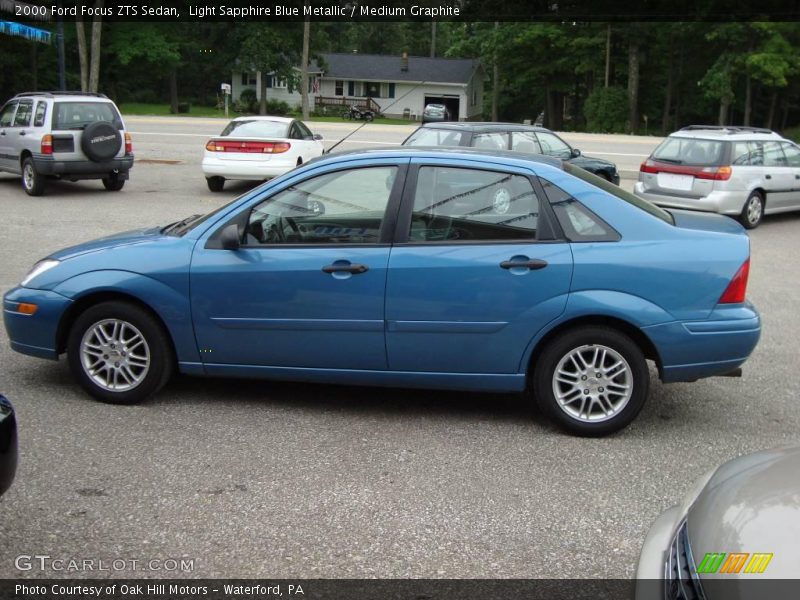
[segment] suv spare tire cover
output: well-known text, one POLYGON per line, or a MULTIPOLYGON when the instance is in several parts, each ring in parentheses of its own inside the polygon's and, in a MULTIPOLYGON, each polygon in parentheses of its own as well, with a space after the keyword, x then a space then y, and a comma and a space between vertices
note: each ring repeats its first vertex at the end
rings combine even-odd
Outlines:
POLYGON ((117 155, 122 143, 122 137, 120 133, 111 122, 103 121, 97 121, 86 126, 81 137, 81 148, 88 158, 96 162, 108 160, 117 155))

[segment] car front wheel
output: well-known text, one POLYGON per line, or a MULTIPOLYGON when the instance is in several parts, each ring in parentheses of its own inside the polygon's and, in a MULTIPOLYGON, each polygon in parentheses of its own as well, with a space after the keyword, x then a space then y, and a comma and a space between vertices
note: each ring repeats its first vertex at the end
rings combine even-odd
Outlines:
POLYGON ((44 176, 37 171, 34 163, 32 157, 27 157, 22 164, 22 185, 26 193, 31 196, 38 196, 43 194, 45 185, 44 176))
POLYGON ((645 358, 638 346, 626 335, 609 327, 593 326, 571 330, 557 337, 545 347, 534 366, 533 392, 539 407, 562 428, 571 433, 583 436, 605 436, 626 427, 642 409, 648 393, 649 375, 645 358))
POLYGON ((67 344, 68 361, 71 371, 83 388, 91 395, 100 401, 116 404, 136 404, 153 395, 165 385, 172 372, 174 361, 170 340, 160 323, 149 313, 141 307, 123 301, 111 301, 95 305, 80 314, 71 328, 67 344))

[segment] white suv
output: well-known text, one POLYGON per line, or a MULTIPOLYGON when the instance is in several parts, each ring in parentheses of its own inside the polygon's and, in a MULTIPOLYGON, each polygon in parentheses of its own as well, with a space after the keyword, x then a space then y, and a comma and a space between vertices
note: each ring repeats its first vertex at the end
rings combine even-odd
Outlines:
POLYGON ((76 92, 33 92, 17 94, 0 109, 0 171, 21 175, 23 188, 29 195, 36 196, 44 193, 46 178, 52 177, 74 181, 81 179, 101 179, 107 190, 118 191, 123 187, 133 163, 132 144, 116 105, 103 94, 76 92))
POLYGON ((709 211, 734 216, 748 229, 757 227, 765 214, 772 214, 800 209, 800 148, 794 143, 767 129, 747 127, 688 126, 672 134, 661 143, 641 166, 639 179, 634 188, 635 194, 662 207, 709 211))

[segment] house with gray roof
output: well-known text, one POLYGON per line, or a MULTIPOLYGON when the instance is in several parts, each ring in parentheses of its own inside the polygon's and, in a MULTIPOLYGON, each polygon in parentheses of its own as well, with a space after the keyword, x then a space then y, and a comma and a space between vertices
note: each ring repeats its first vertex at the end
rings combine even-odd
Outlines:
MULTIPOLYGON (((451 113, 461 121, 480 119, 483 111, 483 87, 485 72, 480 62, 475 59, 435 58, 402 55, 398 56, 349 53, 322 53, 320 63, 312 62, 309 68, 309 100, 311 108, 336 114, 353 104, 363 108, 370 108, 388 117, 413 118, 421 115, 425 104, 436 103, 445 104, 451 113)), ((291 83, 266 73, 267 98, 285 101, 293 106, 300 106, 300 92, 291 83)), ((251 89, 260 94, 262 73, 240 69, 232 73, 232 93, 235 101, 245 89, 251 89)))

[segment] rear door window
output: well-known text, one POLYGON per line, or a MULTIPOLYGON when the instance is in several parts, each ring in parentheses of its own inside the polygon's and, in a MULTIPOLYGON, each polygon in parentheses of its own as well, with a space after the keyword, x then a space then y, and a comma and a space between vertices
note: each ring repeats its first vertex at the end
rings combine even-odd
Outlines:
POLYGON ((779 142, 766 142, 764 145, 764 166, 787 166, 787 161, 779 142))
POLYGON ((26 127, 30 125, 32 116, 33 106, 32 100, 24 100, 19 102, 18 108, 14 118, 14 123, 12 124, 16 127, 26 127))
POLYGON ((509 147, 509 137, 507 133, 481 133, 473 135, 472 143, 471 145, 475 148, 489 150, 507 150, 509 147))
POLYGON ((409 237, 409 242, 475 242, 536 239, 539 219, 539 202, 530 181, 521 175, 493 171, 463 168, 422 166, 418 174, 409 237))

